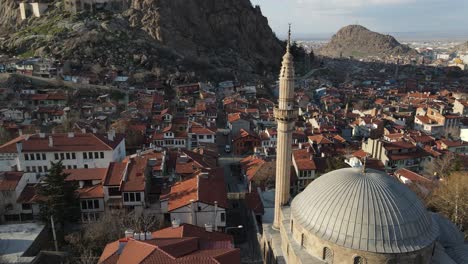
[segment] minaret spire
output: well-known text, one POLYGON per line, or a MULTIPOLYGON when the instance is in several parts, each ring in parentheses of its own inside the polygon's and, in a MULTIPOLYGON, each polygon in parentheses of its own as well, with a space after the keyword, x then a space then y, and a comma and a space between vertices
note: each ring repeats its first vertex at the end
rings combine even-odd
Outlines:
POLYGON ((292 135, 295 128, 295 121, 299 112, 295 106, 294 93, 295 76, 293 58, 290 52, 291 42, 291 25, 289 25, 288 38, 286 52, 283 58, 279 83, 279 98, 277 107, 273 111, 278 124, 277 135, 277 151, 276 170, 275 193, 275 211, 273 228, 280 229, 281 217, 281 207, 289 203, 290 195, 290 181, 292 153, 292 135))

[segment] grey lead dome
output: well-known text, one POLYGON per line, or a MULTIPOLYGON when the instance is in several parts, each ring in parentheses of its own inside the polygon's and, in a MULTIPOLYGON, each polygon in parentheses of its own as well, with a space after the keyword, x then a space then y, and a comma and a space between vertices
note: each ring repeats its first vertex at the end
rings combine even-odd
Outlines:
POLYGON ((334 171, 323 175, 314 181, 292 201, 291 208, 294 221, 315 236, 340 246, 357 250, 380 253, 402 253, 415 251, 426 247, 435 241, 438 233, 437 225, 433 223, 430 215, 420 200, 412 191, 392 177, 383 172, 368 169, 364 175, 360 168, 347 168, 334 171))

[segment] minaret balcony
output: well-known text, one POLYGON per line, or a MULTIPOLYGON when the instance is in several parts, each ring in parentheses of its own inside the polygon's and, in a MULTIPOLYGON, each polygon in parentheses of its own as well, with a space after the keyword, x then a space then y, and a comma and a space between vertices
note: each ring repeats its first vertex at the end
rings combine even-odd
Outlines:
POLYGON ((277 120, 284 121, 295 121, 297 118, 298 114, 298 110, 297 108, 287 109, 289 110, 284 109, 280 109, 277 107, 275 107, 274 110, 274 115, 277 120))

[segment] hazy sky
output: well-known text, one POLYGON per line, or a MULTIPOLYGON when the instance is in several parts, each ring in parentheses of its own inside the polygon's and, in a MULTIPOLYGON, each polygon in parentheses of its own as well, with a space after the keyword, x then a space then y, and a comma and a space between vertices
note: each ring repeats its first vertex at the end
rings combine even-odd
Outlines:
POLYGON ((375 31, 386 32, 403 32, 434 31, 438 32, 449 31, 459 31, 468 32, 468 0, 251 0, 254 5, 260 5, 263 13, 268 19, 271 26, 278 36, 283 36, 287 29, 288 22, 293 23, 293 28, 297 35, 328 33, 335 32, 343 26, 357 23, 375 31))

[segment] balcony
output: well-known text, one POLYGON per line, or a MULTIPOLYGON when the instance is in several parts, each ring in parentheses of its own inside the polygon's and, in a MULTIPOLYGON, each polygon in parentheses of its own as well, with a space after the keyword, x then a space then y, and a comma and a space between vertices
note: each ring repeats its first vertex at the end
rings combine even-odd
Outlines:
POLYGON ((280 109, 276 106, 274 109, 274 115, 277 120, 289 122, 296 120, 298 115, 298 110, 299 109, 295 108, 288 110, 286 110, 280 109))

